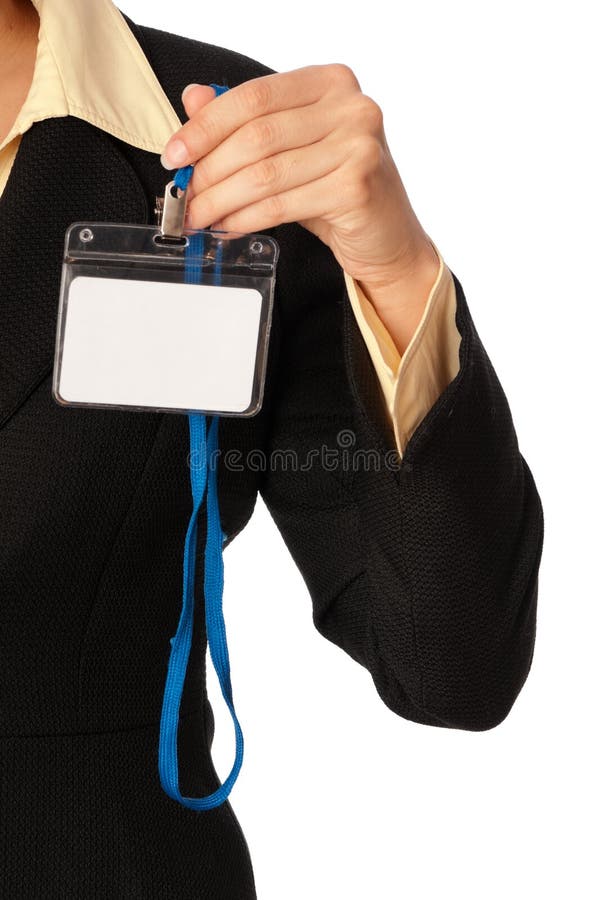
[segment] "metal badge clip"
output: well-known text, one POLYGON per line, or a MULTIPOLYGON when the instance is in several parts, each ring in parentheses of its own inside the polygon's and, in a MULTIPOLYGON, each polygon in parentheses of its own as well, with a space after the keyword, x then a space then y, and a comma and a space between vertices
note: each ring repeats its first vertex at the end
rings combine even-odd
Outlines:
POLYGON ((157 202, 156 214, 160 213, 159 218, 159 222, 162 236, 167 237, 181 237, 183 233, 185 219, 187 196, 187 191, 177 188, 173 179, 166 186, 162 204, 161 202, 162 198, 156 198, 157 202))

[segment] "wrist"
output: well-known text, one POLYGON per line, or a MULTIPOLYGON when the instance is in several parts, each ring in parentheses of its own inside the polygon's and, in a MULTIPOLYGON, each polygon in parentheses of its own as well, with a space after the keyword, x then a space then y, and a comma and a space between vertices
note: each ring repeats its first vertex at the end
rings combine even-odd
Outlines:
POLYGON ((428 294, 435 281, 440 267, 440 259, 430 240, 426 237, 417 250, 412 253, 408 262, 396 267, 387 268, 380 272, 359 280, 359 284, 375 307, 380 310, 400 306, 401 308, 410 305, 409 301, 417 303, 424 288, 429 285, 428 294))
POLYGON ((439 274, 441 262, 437 252, 427 237, 425 241, 408 266, 403 266, 400 271, 387 270, 374 278, 358 282, 364 294, 373 306, 392 338, 401 357, 407 347, 421 319, 427 300, 439 274))

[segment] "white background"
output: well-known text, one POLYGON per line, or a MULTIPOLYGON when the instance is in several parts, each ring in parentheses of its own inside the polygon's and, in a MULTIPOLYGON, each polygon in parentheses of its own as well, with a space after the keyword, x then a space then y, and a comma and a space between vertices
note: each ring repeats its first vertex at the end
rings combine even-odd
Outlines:
MULTIPOLYGON (((251 522, 226 553, 225 606, 235 703, 246 741, 245 762, 230 798, 250 845, 260 900, 473 898, 596 897, 596 665, 596 498, 594 469, 596 253, 596 52, 591 3, 517 2, 488 3, 434 0, 397 3, 307 0, 299 4, 228 2, 219 5, 180 0, 163 4, 124 0, 119 6, 136 21, 237 50, 281 71, 311 64, 345 62, 384 111, 387 138, 418 217, 463 285, 476 325, 509 399, 521 449, 533 471, 543 501, 546 524, 535 657, 529 678, 506 721, 490 732, 472 733, 411 724, 392 713, 379 699, 369 673, 314 630, 309 594, 261 502, 251 522)), ((209 690, 216 713, 215 760, 222 779, 233 761, 234 731, 209 662, 209 690)))

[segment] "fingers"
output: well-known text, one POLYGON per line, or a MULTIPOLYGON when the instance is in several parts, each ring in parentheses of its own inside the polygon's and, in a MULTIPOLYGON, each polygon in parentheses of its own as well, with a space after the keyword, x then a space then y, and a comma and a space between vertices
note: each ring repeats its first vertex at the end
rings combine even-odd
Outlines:
POLYGON ((199 111, 205 105, 215 98, 216 94, 214 88, 204 84, 189 84, 183 90, 181 97, 186 113, 189 118, 199 111))
MULTIPOLYGON (((198 113, 200 109, 206 105, 215 98, 215 90, 208 85, 194 84, 193 83, 186 86, 183 90, 181 96, 182 102, 188 117, 190 118, 198 113)), ((164 152, 160 157, 161 164, 169 171, 180 166, 172 159, 167 159, 164 152)))
POLYGON ((333 172, 343 162, 347 150, 338 142, 328 145, 321 141, 308 147, 293 149, 262 159, 234 173, 230 176, 200 192, 195 190, 188 204, 188 223, 195 228, 207 228, 211 223, 219 222, 232 213, 276 195, 307 184, 333 172))
POLYGON ((280 110, 296 108, 314 103, 327 92, 337 93, 355 89, 358 80, 347 66, 336 64, 323 66, 310 66, 283 73, 276 73, 249 80, 227 91, 202 107, 170 139, 163 154, 164 166, 173 168, 191 164, 204 156, 244 124, 254 119, 280 110))
POLYGON ((327 174, 310 182, 277 194, 272 194, 265 198, 236 211, 213 223, 213 227, 221 230, 245 233, 255 233, 285 223, 311 219, 325 219, 330 216, 340 203, 348 207, 352 204, 351 187, 342 168, 332 174, 327 174))
POLYGON ((244 125, 205 156, 196 164, 190 187, 194 194, 199 193, 262 159, 290 150, 313 144, 327 138, 342 121, 342 112, 336 108, 329 110, 323 115, 316 114, 313 105, 295 110, 287 110, 268 116, 261 117, 244 125))

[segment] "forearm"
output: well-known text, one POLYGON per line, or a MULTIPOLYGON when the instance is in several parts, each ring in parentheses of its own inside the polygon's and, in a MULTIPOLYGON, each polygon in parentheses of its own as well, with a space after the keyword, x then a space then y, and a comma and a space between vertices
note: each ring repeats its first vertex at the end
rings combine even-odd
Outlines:
MULTIPOLYGON (((358 498, 360 533, 368 537, 368 560, 360 564, 372 584, 363 644, 352 655, 366 659, 381 698, 396 713, 422 722, 472 730, 492 728, 506 716, 528 674, 534 647, 538 573, 543 535, 542 505, 531 473, 519 449, 507 399, 475 329, 460 282, 455 278, 457 297, 456 323, 462 336, 459 371, 409 440, 400 467, 394 472, 384 466, 355 469, 352 487, 358 498)), ((345 339, 349 380, 356 401, 355 446, 385 449, 392 444, 381 414, 382 399, 377 400, 375 375, 367 365, 363 343, 350 309, 345 316, 345 339)), ((329 619, 333 623, 342 621, 344 601, 329 619)))

